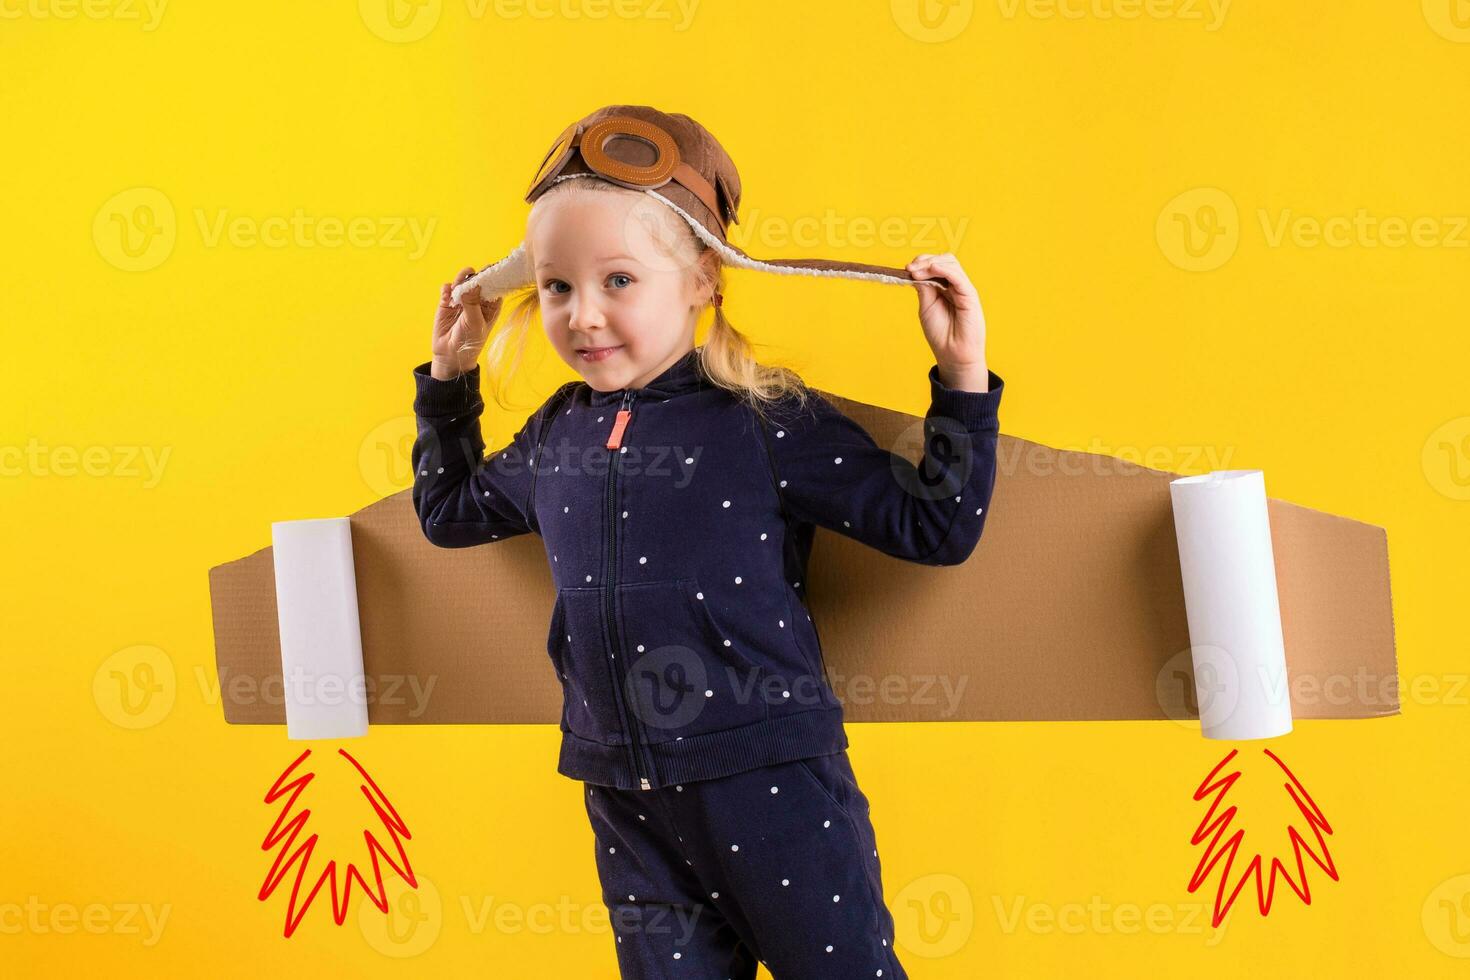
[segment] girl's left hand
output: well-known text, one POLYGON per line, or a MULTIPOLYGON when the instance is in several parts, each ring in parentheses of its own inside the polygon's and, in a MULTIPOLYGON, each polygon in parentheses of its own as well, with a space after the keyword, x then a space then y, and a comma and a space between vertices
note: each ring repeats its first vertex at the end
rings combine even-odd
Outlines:
POLYGON ((951 252, 939 255, 921 254, 905 267, 913 279, 943 278, 950 284, 947 290, 917 286, 921 326, 943 373, 957 375, 978 374, 983 380, 987 371, 984 347, 986 325, 978 294, 955 256, 951 252))

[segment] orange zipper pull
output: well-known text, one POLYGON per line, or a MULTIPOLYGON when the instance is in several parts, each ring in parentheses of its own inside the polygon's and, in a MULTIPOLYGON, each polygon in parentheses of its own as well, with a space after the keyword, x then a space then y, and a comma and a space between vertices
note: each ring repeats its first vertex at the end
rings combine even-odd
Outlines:
POLYGON ((631 415, 631 410, 620 409, 617 414, 613 428, 605 447, 611 449, 620 448, 623 433, 631 415))
POLYGON ((631 406, 635 396, 631 390, 624 393, 622 405, 616 416, 615 423, 606 445, 607 449, 617 449, 621 447, 622 437, 631 416, 631 406))

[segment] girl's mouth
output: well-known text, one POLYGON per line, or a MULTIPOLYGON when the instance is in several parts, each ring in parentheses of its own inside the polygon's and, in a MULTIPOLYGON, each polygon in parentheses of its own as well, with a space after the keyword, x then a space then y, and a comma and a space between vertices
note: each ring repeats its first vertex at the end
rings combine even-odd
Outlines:
POLYGON ((576 350, 578 355, 584 362, 594 362, 604 360, 617 351, 622 350, 622 345, 598 348, 585 348, 576 350))

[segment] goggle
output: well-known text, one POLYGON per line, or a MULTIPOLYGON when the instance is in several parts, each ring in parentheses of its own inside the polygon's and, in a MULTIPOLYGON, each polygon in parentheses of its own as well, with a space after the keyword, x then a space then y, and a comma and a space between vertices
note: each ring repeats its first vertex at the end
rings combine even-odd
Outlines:
POLYGON ((629 116, 612 116, 585 126, 574 122, 562 132, 546 155, 527 191, 525 200, 532 201, 548 188, 565 169, 575 153, 579 153, 584 164, 601 178, 630 189, 656 189, 672 181, 692 192, 725 227, 737 221, 732 204, 723 204, 714 187, 690 165, 682 160, 674 137, 655 124, 629 116), (654 155, 651 163, 639 162, 650 154, 654 155))

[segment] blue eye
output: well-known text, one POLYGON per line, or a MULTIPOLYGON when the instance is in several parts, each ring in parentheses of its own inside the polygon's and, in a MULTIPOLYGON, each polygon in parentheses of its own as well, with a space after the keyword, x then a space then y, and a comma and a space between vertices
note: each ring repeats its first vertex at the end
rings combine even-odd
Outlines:
POLYGON ((609 281, 617 279, 627 280, 630 285, 632 281, 631 278, 625 274, 614 274, 609 277, 609 281))
POLYGON ((554 286, 558 285, 567 285, 559 280, 548 280, 545 285, 548 292, 550 292, 554 295, 563 295, 560 293, 555 291, 554 286))

